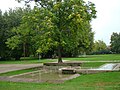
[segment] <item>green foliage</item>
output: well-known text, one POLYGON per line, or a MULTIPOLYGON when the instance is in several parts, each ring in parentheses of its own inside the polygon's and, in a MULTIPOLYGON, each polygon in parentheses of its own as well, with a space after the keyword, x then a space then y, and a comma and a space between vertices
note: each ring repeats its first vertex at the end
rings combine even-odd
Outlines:
MULTIPOLYGON (((82 48, 78 50, 83 50, 83 51, 87 50, 91 45, 92 47, 93 38, 89 38, 92 37, 93 37, 93 32, 91 31, 91 27, 90 23, 92 19, 92 18, 96 18, 96 13, 95 6, 94 4, 90 2, 86 3, 82 0, 39 0, 41 1, 37 2, 38 7, 36 7, 28 14, 24 16, 22 21, 23 27, 25 23, 26 24, 26 28, 28 27, 34 35, 33 36, 31 42, 32 40, 35 47, 36 47, 35 49, 38 53, 42 53, 46 52, 51 49, 55 48, 59 50, 57 52, 60 62, 61 60, 61 50, 63 49, 66 51, 73 51, 74 49, 76 50, 79 48, 77 47, 82 48)), ((26 3, 28 3, 27 1, 26 3)), ((24 29, 20 29, 22 30, 24 29)), ((20 31, 22 32, 24 31, 20 31)), ((25 27, 24 28, 25 30, 25 27)), ((22 37, 22 34, 21 35, 22 37)))
POLYGON ((112 32, 114 33, 111 35, 111 43, 110 41, 111 45, 111 48, 112 52, 116 53, 120 53, 120 33, 116 33, 112 32))
POLYGON ((96 51, 105 50, 107 47, 105 43, 101 40, 97 40, 99 41, 95 41, 94 46, 94 51, 96 51))
POLYGON ((8 42, 5 43, 9 45, 7 46, 10 47, 12 49, 16 48, 16 46, 17 48, 19 43, 20 45, 20 37, 16 36, 12 36, 14 37, 8 38, 8 42))
POLYGON ((8 38, 12 36, 13 34, 11 31, 12 28, 15 27, 19 26, 20 24, 23 13, 23 12, 22 8, 17 8, 14 10, 10 9, 8 12, 2 13, 2 11, 0 11, 0 20, 1 18, 0 23, 0 58, 5 59, 12 57, 11 56, 12 51, 8 48, 5 42, 6 42, 8 38))
POLYGON ((108 49, 106 44, 104 44, 106 43, 101 40, 98 40, 97 42, 96 40, 93 46, 93 50, 92 54, 107 54, 111 52, 108 50, 108 49))
MULTIPOLYGON (((7 43, 6 41, 7 47, 9 47, 11 49, 13 49, 11 50, 15 52, 16 51, 21 52, 17 54, 19 55, 16 54, 15 56, 17 57, 17 56, 21 57, 22 55, 21 51, 22 52, 23 51, 24 52, 24 56, 28 56, 29 55, 31 50, 32 50, 29 44, 31 44, 31 40, 30 42, 31 38, 30 40, 31 36, 30 34, 31 34, 30 30, 32 30, 28 28, 30 27, 27 27, 26 23, 21 22, 24 20, 22 19, 24 15, 29 14, 27 13, 31 11, 30 8, 25 8, 27 9, 22 9, 21 14, 22 15, 20 19, 22 20, 19 22, 23 24, 19 24, 19 26, 14 27, 11 29, 11 33, 12 33, 11 37, 7 39, 7 43)), ((12 54, 11 54, 12 56, 14 55, 12 54)))

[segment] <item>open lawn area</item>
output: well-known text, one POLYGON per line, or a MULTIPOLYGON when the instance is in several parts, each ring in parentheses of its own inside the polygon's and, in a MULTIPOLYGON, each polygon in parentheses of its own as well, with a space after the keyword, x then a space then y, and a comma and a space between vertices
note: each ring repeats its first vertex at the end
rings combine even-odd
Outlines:
MULTIPOLYGON (((60 84, 50 83, 36 83, 26 82, 28 83, 22 82, 16 82, 0 81, 0 90, 120 90, 120 71, 116 72, 110 72, 94 74, 88 74, 84 75, 82 74, 78 77, 74 79, 66 81, 65 82, 60 84)), ((120 54, 110 54, 106 55, 87 55, 86 57, 72 58, 63 58, 64 60, 77 61, 115 61, 120 61, 120 54)), ((34 63, 35 64, 47 62, 54 62, 58 60, 56 59, 44 59, 40 60, 32 59, 25 59, 27 60, 22 59, 19 61, 0 61, 0 64, 30 64, 34 63)), ((21 70, 9 72, 2 74, 0 74, 0 76, 9 76, 24 73, 34 71, 34 69, 29 69, 25 70, 21 70)), ((98 67, 109 62, 86 62, 82 64, 82 67, 98 67)))
POLYGON ((120 90, 120 72, 110 72, 108 73, 102 73, 96 74, 86 75, 82 75, 76 78, 65 82, 66 83, 58 84, 42 83, 26 83, 12 82, 8 82, 0 81, 0 90, 120 90))
MULTIPOLYGON (((63 58, 63 60, 78 61, 120 61, 120 54, 107 54, 103 55, 86 55, 84 58, 83 56, 74 58, 63 58)), ((56 59, 40 59, 40 60, 32 58, 33 59, 29 58, 25 59, 22 58, 21 60, 16 60, 18 61, 12 60, 10 60, 6 61, 8 60, 4 61, 0 61, 0 64, 35 64, 38 63, 36 64, 40 63, 51 62, 55 62, 58 60, 56 59)))
POLYGON ((120 90, 120 29, 120 15, 120 0, 110 1, 105 0, 104 2, 100 0, 38 0, 1 0, 0 7, 0 90, 120 90), (99 22, 96 22, 94 27, 92 22, 95 18, 97 21, 97 16, 99 22), (97 40, 96 36, 103 39, 104 40, 97 40), (91 54, 98 54, 96 55, 89 55, 91 54), (101 16, 105 18, 101 18, 101 16), (19 5, 16 4, 19 3, 19 5))
POLYGON ((120 54, 106 54, 102 55, 87 55, 84 57, 85 56, 81 56, 77 58, 63 58, 66 60, 73 60, 77 61, 75 60, 80 61, 120 61, 120 54))
POLYGON ((17 61, 13 60, 10 60, 6 61, 8 60, 4 61, 0 61, 0 64, 35 64, 49 62, 56 62, 58 60, 56 59, 40 59, 42 60, 34 59, 23 59, 19 60, 15 60, 17 61))

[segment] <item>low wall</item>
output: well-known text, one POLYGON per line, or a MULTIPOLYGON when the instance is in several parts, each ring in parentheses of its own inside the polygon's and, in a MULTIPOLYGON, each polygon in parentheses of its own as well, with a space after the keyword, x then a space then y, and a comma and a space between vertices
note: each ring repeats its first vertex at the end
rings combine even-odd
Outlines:
POLYGON ((117 70, 96 70, 84 69, 79 69, 75 71, 77 72, 75 73, 86 74, 91 74, 103 72, 108 72, 119 71, 117 70))
POLYGON ((70 62, 72 63, 68 62, 64 62, 66 63, 45 63, 42 65, 49 66, 81 66, 82 63, 81 62, 77 63, 79 62, 70 62))

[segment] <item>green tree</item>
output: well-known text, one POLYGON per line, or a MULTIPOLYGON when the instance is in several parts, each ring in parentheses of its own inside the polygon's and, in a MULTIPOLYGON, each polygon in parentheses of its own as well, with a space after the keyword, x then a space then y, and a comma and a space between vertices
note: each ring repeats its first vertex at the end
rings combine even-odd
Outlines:
POLYGON ((3 31, 4 24, 4 20, 1 9, 0 12, 0 59, 4 58, 5 56, 5 52, 4 51, 5 47, 3 46, 5 46, 4 41, 4 37, 5 39, 4 34, 4 29, 3 31))
POLYGON ((15 28, 19 26, 22 18, 23 14, 25 14, 22 8, 17 8, 14 10, 10 9, 4 13, 0 12, 0 20, 1 18, 0 23, 0 57, 3 59, 10 59, 11 57, 18 58, 19 55, 21 55, 21 51, 20 53, 21 49, 19 48, 18 48, 15 50, 10 50, 7 46, 5 42, 6 42, 8 38, 11 38, 9 37, 16 35, 11 31, 13 27, 15 28))
MULTIPOLYGON (((31 55, 30 54, 30 49, 31 51, 30 45, 31 47, 30 42, 31 39, 29 38, 31 38, 30 33, 31 35, 30 30, 31 30, 27 25, 26 27, 26 23, 24 23, 24 21, 21 16, 21 22, 19 23, 23 23, 25 24, 20 24, 19 26, 15 27, 13 27, 13 29, 11 31, 13 35, 9 38, 8 37, 6 44, 7 44, 7 48, 8 47, 13 51, 23 50, 24 57, 27 56, 31 55)), ((23 9, 22 13, 23 15, 22 16, 27 14, 32 10, 29 8, 25 8, 27 9, 23 9)), ((15 56, 20 58, 20 56, 18 55, 15 56)))
MULTIPOLYGON (((37 0, 40 2, 37 2, 38 7, 35 8, 31 14, 26 17, 25 16, 26 22, 31 28, 37 31, 38 34, 34 37, 33 37, 36 41, 36 47, 38 47, 37 52, 40 53, 45 52, 49 50, 53 47, 56 47, 57 49, 58 58, 58 62, 62 62, 61 51, 61 50, 64 46, 68 50, 72 50, 77 47, 78 47, 78 45, 82 44, 87 47, 89 42, 87 41, 89 41, 87 37, 84 37, 85 32, 87 32, 89 28, 85 28, 90 26, 91 19, 96 17, 96 13, 95 6, 94 4, 90 2, 86 3, 82 0, 37 0)), ((17 0, 20 1, 22 0, 17 0)))
POLYGON ((8 38, 12 35, 11 30, 12 28, 19 25, 20 23, 20 16, 21 18, 20 13, 18 13, 20 9, 16 9, 16 11, 11 9, 7 12, 3 13, 1 11, 2 15, 0 15, 1 17, 1 22, 0 20, 1 24, 0 27, 1 25, 0 30, 0 43, 1 41, 0 48, 0 57, 3 59, 8 59, 10 57, 11 51, 10 50, 5 43, 7 41, 7 37, 8 38))
POLYGON ((93 49, 94 52, 99 52, 107 49, 107 46, 104 41, 100 40, 96 41, 95 41, 93 49))
POLYGON ((110 41, 111 45, 111 51, 116 53, 120 53, 120 33, 117 33, 113 32, 113 34, 111 36, 111 43, 110 41))

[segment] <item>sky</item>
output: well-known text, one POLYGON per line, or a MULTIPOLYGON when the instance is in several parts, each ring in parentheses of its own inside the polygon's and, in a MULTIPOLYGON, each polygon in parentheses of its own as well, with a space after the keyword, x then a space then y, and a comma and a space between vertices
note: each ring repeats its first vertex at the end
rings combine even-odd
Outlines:
MULTIPOLYGON (((110 39, 113 32, 115 32, 119 33, 120 31, 120 0, 89 0, 90 1, 94 3, 96 7, 97 13, 97 18, 93 20, 91 24, 92 24, 93 31, 95 32, 95 40, 103 40, 108 46, 110 43, 110 39)), ((87 1, 88 1, 88 0, 84 0, 87 1)))
MULTIPOLYGON (((110 38, 113 32, 115 32, 119 33, 120 31, 120 0, 83 0, 86 1, 90 1, 94 3, 96 7, 97 13, 97 18, 92 20, 91 24, 92 26, 92 28, 95 33, 95 40, 103 40, 108 46, 110 43, 110 38)), ((25 4, 21 4, 17 2, 14 0, 1 0, 0 5, 0 9, 4 12, 5 10, 9 10, 9 8, 13 8, 14 9, 16 7, 23 7, 24 5, 25 4)))

